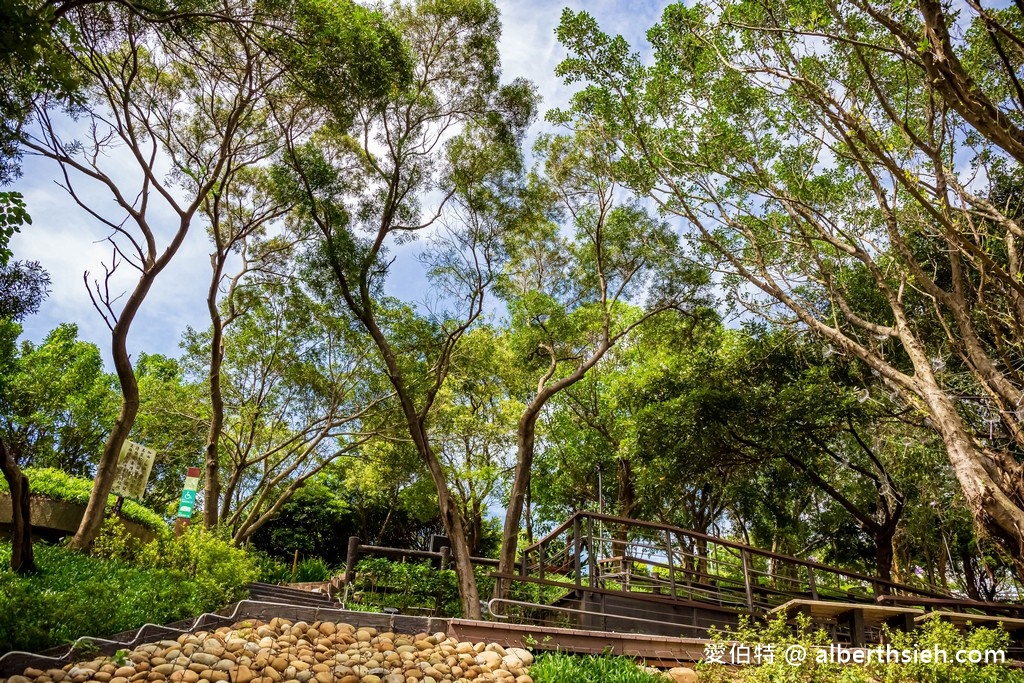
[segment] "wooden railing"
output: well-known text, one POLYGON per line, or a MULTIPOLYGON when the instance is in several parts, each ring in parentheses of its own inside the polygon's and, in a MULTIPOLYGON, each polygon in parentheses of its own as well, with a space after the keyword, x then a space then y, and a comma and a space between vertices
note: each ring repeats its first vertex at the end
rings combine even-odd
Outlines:
POLYGON ((607 592, 657 595, 672 600, 758 614, 795 598, 869 603, 886 594, 944 599, 950 595, 936 588, 916 587, 757 548, 679 527, 588 512, 579 512, 522 552, 517 580, 562 588, 569 592, 584 589, 607 592))

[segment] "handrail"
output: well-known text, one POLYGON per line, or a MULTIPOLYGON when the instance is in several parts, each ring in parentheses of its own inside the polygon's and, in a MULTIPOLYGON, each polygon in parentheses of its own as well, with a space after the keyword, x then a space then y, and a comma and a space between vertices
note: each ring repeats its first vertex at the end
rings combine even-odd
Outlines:
POLYGON ((858 580, 880 585, 888 588, 920 595, 941 598, 950 596, 933 590, 923 589, 855 572, 754 547, 749 545, 712 536, 700 532, 654 522, 618 517, 590 511, 578 511, 558 527, 543 538, 522 551, 524 559, 532 552, 549 543, 579 520, 588 518, 605 522, 680 534, 736 550, 743 551, 766 558, 787 562, 858 580))

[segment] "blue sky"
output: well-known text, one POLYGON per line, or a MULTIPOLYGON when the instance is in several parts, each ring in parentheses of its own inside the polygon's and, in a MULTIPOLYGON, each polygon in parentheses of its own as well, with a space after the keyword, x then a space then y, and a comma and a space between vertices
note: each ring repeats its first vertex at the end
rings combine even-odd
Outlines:
MULTIPOLYGON (((103 263, 109 260, 110 250, 104 241, 108 230, 74 204, 66 192, 56 185, 58 177, 55 163, 26 156, 23 166, 24 176, 10 188, 24 193, 34 222, 11 242, 17 259, 37 260, 52 274, 52 293, 38 314, 24 321, 25 337, 39 342, 59 322, 76 322, 82 338, 98 344, 109 364, 109 332, 90 302, 83 280, 84 271, 103 274, 103 263)), ((554 68, 566 54, 553 35, 563 8, 585 9, 595 16, 605 31, 624 35, 634 46, 642 44, 645 30, 656 22, 667 2, 621 2, 598 0, 565 4, 537 1, 498 0, 503 22, 501 48, 504 77, 508 80, 522 76, 535 82, 542 97, 542 111, 565 104, 572 93, 554 75, 554 68)), ((140 351, 178 355, 178 341, 186 326, 205 328, 208 323, 205 301, 209 272, 209 246, 202 225, 195 225, 170 266, 159 276, 132 327, 129 344, 133 357, 140 351)), ((424 289, 422 270, 415 258, 416 243, 403 249, 390 274, 389 293, 410 302, 418 301, 424 289)), ((112 201, 101 189, 89 195, 103 208, 112 207, 112 201)), ((541 119, 531 131, 531 138, 550 127, 541 119)))

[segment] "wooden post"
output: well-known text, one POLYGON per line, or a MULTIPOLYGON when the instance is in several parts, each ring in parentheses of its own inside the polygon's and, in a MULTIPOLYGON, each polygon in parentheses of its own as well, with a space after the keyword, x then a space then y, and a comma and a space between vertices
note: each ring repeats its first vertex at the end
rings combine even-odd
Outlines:
POLYGON ((547 561, 546 552, 546 543, 541 543, 538 550, 539 554, 539 578, 542 582, 545 578, 546 562, 547 561))
POLYGON ((350 584, 355 580, 356 566, 358 558, 359 544, 359 537, 355 536, 350 536, 348 540, 348 545, 346 559, 346 565, 345 580, 346 584, 350 584))
POLYGON ((670 593, 671 597, 673 598, 677 597, 673 552, 671 540, 671 534, 669 530, 665 528, 664 532, 665 546, 667 557, 667 561, 669 569, 670 593))
POLYGON ((750 614, 754 616, 754 602, 752 585, 750 573, 750 563, 747 550, 744 547, 741 551, 742 564, 746 594, 747 606, 750 614))
POLYGON ((597 572, 597 559, 595 555, 594 546, 593 519, 588 516, 588 533, 587 544, 588 562, 589 586, 594 588, 597 572))
POLYGON ((582 549, 581 526, 578 516, 573 519, 573 538, 574 560, 575 586, 580 589, 582 583, 581 578, 582 564, 581 557, 582 549))
MULTIPOLYGON (((440 582, 438 582, 438 588, 435 594, 435 607, 432 615, 436 617, 441 615, 443 604, 443 594, 440 586, 440 582)), ((440 570, 442 571, 446 570, 449 562, 449 558, 451 550, 449 546, 442 546, 440 549, 440 570)))
POLYGON ((818 596, 813 568, 808 565, 807 568, 808 581, 810 594, 812 600, 818 600, 818 596))
POLYGON ((115 504, 112 510, 112 514, 116 516, 120 515, 123 505, 124 501, 124 497, 119 495, 116 499, 115 504))
POLYGON ((174 532, 175 537, 179 537, 183 534, 185 529, 188 525, 190 520, 182 517, 177 517, 175 521, 175 525, 174 532))
POLYGON ((294 553, 292 569, 291 574, 292 581, 294 582, 296 577, 297 567, 299 555, 299 550, 295 549, 294 553))

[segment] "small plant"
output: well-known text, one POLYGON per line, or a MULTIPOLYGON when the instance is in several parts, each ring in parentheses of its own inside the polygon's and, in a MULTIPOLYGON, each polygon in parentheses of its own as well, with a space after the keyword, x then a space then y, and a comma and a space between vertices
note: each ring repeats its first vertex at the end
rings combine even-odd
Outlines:
POLYGON ((130 650, 124 649, 118 649, 111 658, 112 662, 119 667, 125 666, 129 661, 130 650))
POLYGON ((299 562, 294 575, 292 581, 301 583, 314 582, 321 582, 330 580, 333 575, 333 571, 329 564, 323 559, 318 557, 314 557, 299 562))

